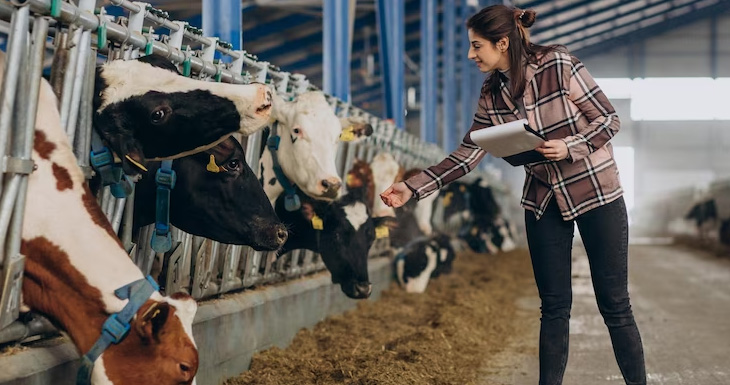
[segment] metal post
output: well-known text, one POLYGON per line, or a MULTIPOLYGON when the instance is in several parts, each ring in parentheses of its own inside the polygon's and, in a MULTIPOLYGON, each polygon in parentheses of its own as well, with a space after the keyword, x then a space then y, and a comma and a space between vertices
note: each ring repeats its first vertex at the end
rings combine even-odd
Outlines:
POLYGON ((349 14, 350 1, 336 0, 324 0, 323 53, 324 91, 347 102, 350 102, 350 52, 351 48, 349 14))
POLYGON ((456 91, 454 82, 456 78, 455 72, 455 46, 456 42, 455 29, 456 16, 455 13, 456 0, 443 0, 443 73, 442 77, 443 97, 443 121, 442 125, 443 139, 442 147, 444 151, 449 152, 453 151, 458 145, 457 139, 459 130, 456 121, 455 107, 456 91))
POLYGON ((466 134, 470 127, 473 119, 472 110, 477 101, 473 99, 471 90, 473 87, 471 77, 473 65, 468 58, 468 52, 470 45, 467 29, 465 23, 470 16, 473 10, 469 3, 470 0, 461 0, 461 11, 460 15, 461 29, 460 39, 461 43, 461 94, 460 98, 461 114, 461 120, 462 136, 466 134))
POLYGON ((420 138, 425 141, 435 143, 437 142, 436 121, 436 117, 437 99, 436 94, 437 90, 436 83, 437 66, 436 59, 437 53, 436 0, 421 0, 421 40, 420 44, 421 56, 420 62, 421 72, 421 85, 420 138))
POLYGON ((203 0, 202 5, 202 23, 204 34, 208 36, 218 37, 221 40, 231 44, 233 50, 238 50, 242 49, 242 0, 203 0))
POLYGON ((393 119, 397 127, 405 128, 404 104, 405 90, 404 82, 405 26, 404 14, 405 10, 404 0, 377 0, 377 20, 379 31, 379 43, 381 70, 385 100, 384 117, 393 119))

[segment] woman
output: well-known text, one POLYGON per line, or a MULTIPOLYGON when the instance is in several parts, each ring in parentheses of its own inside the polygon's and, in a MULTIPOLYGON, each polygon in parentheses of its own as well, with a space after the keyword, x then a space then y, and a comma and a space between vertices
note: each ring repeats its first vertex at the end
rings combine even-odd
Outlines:
MULTIPOLYGON (((501 5, 495 5, 483 9, 467 21, 471 45, 468 56, 487 75, 470 132, 523 118, 549 140, 536 149, 550 161, 525 165, 526 177, 521 203, 525 210, 525 223, 535 279, 542 304, 539 348, 541 385, 561 384, 568 357, 569 320, 571 304, 571 252, 574 227, 576 221, 588 255, 598 306, 610 333, 616 359, 627 384, 647 384, 641 339, 632 314, 627 287, 627 261, 628 233, 627 216, 617 169, 609 140, 617 133, 620 124, 615 110, 579 60, 558 46, 541 46, 530 43, 527 29, 535 22, 536 13, 531 10, 521 10, 501 5)), ((381 194, 382 201, 398 208, 411 198, 422 199, 472 170, 485 154, 466 134, 460 147, 440 163, 405 181, 394 184, 381 194)))

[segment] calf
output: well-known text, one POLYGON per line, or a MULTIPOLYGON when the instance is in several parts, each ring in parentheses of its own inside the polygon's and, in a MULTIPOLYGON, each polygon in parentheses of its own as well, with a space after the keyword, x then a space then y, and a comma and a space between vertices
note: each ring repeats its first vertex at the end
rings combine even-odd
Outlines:
POLYGON ((317 199, 334 200, 339 195, 342 182, 337 173, 336 162, 337 147, 341 140, 354 140, 363 138, 372 134, 372 126, 362 118, 338 118, 322 92, 312 91, 298 95, 295 101, 289 102, 274 94, 272 117, 274 121, 268 143, 264 148, 259 162, 261 182, 273 206, 285 189, 283 184, 295 186, 306 195, 317 199), (277 163, 280 170, 279 176, 274 168, 277 163))
POLYGON ((397 254, 394 261, 396 278, 400 286, 410 293, 422 293, 425 291, 430 279, 437 277, 442 274, 450 273, 455 255, 448 236, 439 234, 432 237, 422 237, 414 239, 405 246, 402 251, 397 254))
MULTIPOLYGON (((166 297, 144 283, 142 273, 129 258, 89 190, 61 124, 56 99, 49 84, 42 79, 33 150, 33 158, 37 167, 29 177, 22 231, 21 253, 26 256, 22 293, 24 303, 33 310, 43 314, 68 333, 72 341, 82 354, 89 352, 102 333, 102 326, 110 315, 120 312, 128 302, 124 294, 114 291, 131 283, 150 288, 151 296, 143 301, 130 322, 130 329, 119 343, 110 345, 97 359, 89 361, 91 381, 94 385, 172 384, 192 384, 198 367, 198 354, 192 335, 192 324, 197 305, 193 299, 183 293, 166 297)), ((0 77, 4 59, 0 53, 0 77)))
MULTIPOLYGON (((188 233, 205 237, 222 243, 252 246, 255 250, 275 250, 281 247, 287 239, 287 231, 276 215, 256 177, 246 162, 243 148, 236 139, 230 137, 217 145, 202 152, 175 160, 172 167, 178 177, 170 196, 170 224, 188 233)), ((150 162, 149 166, 150 174, 136 183, 134 209, 134 231, 155 221, 156 193, 157 187, 153 176, 160 166, 160 162, 150 162)))
POLYGON ((145 160, 174 159, 209 148, 236 132, 248 135, 262 128, 267 122, 270 116, 272 97, 270 89, 262 84, 240 85, 201 81, 181 76, 174 65, 167 60, 154 56, 146 56, 138 60, 108 62, 97 69, 95 87, 93 127, 121 159, 126 173, 135 174, 144 168, 145 160))
POLYGON ((276 211, 281 219, 289 228, 289 237, 281 251, 282 254, 295 249, 305 249, 320 253, 325 264, 332 276, 332 282, 340 285, 342 291, 350 298, 360 299, 369 297, 372 287, 369 278, 367 266, 368 252, 375 238, 375 229, 387 219, 370 217, 366 205, 354 195, 348 194, 332 202, 320 201, 302 194, 302 207, 294 211, 286 211, 282 197, 276 201, 276 211))

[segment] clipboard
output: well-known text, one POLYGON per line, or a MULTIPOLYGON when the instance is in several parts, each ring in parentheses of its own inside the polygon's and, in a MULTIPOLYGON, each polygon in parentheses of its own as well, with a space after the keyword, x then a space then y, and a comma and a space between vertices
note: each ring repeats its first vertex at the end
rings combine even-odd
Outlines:
POLYGON ((544 143, 547 139, 529 126, 526 119, 519 120, 474 131, 469 134, 472 141, 493 156, 502 158, 513 166, 526 165, 524 164, 550 161, 534 149, 544 143))

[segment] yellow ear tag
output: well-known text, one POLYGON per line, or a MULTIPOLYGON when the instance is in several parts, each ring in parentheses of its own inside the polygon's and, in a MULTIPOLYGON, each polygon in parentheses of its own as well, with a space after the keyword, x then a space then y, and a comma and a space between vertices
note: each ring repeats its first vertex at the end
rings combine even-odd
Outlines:
POLYGON ((149 171, 148 170, 147 168, 138 162, 133 159, 128 155, 125 155, 125 158, 131 162, 134 165, 145 172, 149 171))
POLYGON ((375 231, 376 239, 380 239, 385 238, 389 236, 389 228, 386 226, 382 225, 377 227, 376 226, 375 231))
POLYGON ((460 187, 460 192, 465 192, 466 190, 466 186, 462 185, 460 187))
POLYGON ((352 125, 347 127, 347 128, 343 130, 340 136, 340 140, 344 142, 347 142, 352 141, 355 139, 354 126, 353 127, 352 125))
POLYGON ((443 202, 443 206, 446 207, 450 206, 453 196, 453 192, 447 192, 444 197, 443 202))
POLYGON ((348 173, 346 177, 346 186, 351 187, 354 181, 354 177, 350 174, 348 173))
POLYGON ((210 160, 206 167, 207 171, 214 173, 216 173, 220 172, 220 170, 219 166, 215 163, 215 159, 214 155, 211 154, 210 156, 210 160))
POLYGON ((311 220, 312 225, 315 230, 323 230, 323 220, 319 217, 316 215, 314 215, 311 220))

